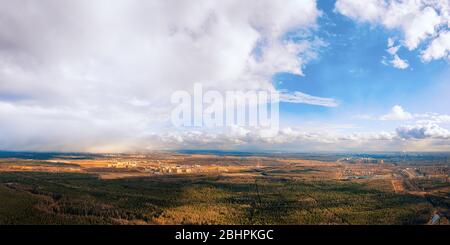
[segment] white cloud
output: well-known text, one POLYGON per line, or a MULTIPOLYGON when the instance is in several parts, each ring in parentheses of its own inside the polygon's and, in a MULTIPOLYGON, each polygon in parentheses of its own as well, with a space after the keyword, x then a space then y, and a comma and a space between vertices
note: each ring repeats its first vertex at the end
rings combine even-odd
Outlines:
POLYGON ((153 141, 158 142, 161 147, 166 147, 178 149, 190 148, 191 149, 209 149, 213 148, 241 150, 246 149, 292 151, 296 152, 307 151, 322 151, 326 149, 338 151, 345 150, 382 150, 386 151, 412 149, 413 150, 423 150, 424 145, 428 147, 439 144, 439 150, 448 150, 450 146, 450 132, 446 129, 434 124, 427 125, 401 126, 392 131, 345 133, 338 133, 330 131, 312 132, 308 132, 297 128, 285 127, 276 132, 269 132, 260 129, 235 127, 213 132, 201 131, 190 131, 174 132, 150 136, 153 141))
POLYGON ((440 33, 438 37, 431 42, 431 43, 427 48, 427 49, 422 52, 421 56, 424 61, 428 62, 432 60, 442 59, 442 58, 446 59, 450 61, 450 31, 445 31, 441 33, 440 33))
POLYGON ((154 1, 105 1, 72 0, 64 1, 52 0, 32 1, 20 0, 14 1, 0 0, 0 96, 1 106, 0 148, 7 149, 85 150, 126 148, 130 145, 143 144, 151 146, 150 142, 142 143, 140 139, 166 125, 161 121, 170 114, 170 94, 176 90, 191 90, 196 82, 215 90, 240 89, 273 89, 270 79, 276 72, 286 72, 302 75, 302 67, 315 56, 317 48, 323 45, 320 40, 285 40, 284 35, 288 32, 304 29, 315 28, 316 18, 320 15, 314 0, 286 0, 281 4, 276 1, 200 0, 193 4, 189 2, 172 0, 154 1))
POLYGON ((391 59, 391 65, 392 63, 393 67, 400 69, 405 69, 409 67, 409 65, 407 61, 403 59, 401 59, 396 53, 393 57, 392 61, 391 59))
POLYGON ((398 136, 404 139, 425 139, 429 138, 440 139, 450 139, 450 131, 441 127, 436 124, 431 123, 423 125, 406 126, 398 127, 396 130, 398 136))
POLYGON ((339 137, 338 139, 342 140, 361 141, 373 141, 382 140, 380 141, 388 140, 392 140, 396 138, 396 134, 391 132, 381 132, 373 133, 375 132, 370 132, 368 133, 355 133, 339 137))
MULTIPOLYGON (((447 37, 448 28, 450 27, 450 5, 448 0, 405 0, 401 1, 391 0, 368 0, 364 1, 342 0, 337 0, 334 10, 357 21, 381 25, 389 29, 393 29, 400 30, 403 34, 402 45, 411 50, 418 48, 422 44, 426 45, 426 50, 422 56, 425 61, 433 59, 447 58, 449 47, 444 43, 447 37), (427 41, 431 41, 431 44, 427 45, 427 41)), ((405 67, 406 63, 401 61, 397 56, 396 62, 399 67, 405 67)), ((393 39, 388 40, 389 47, 393 47, 393 39)))
POLYGON ((389 112, 381 116, 377 116, 366 114, 358 114, 352 117, 355 119, 362 120, 408 120, 413 121, 418 124, 443 124, 450 123, 450 115, 444 114, 426 112, 428 113, 411 113, 404 110, 402 106, 398 105, 394 105, 389 112))
POLYGON ((417 123, 423 124, 434 123, 450 123, 450 115, 445 114, 431 113, 425 113, 421 114, 415 114, 413 115, 414 117, 417 121, 417 123))
POLYGON ((330 107, 335 107, 339 105, 339 104, 335 99, 331 98, 326 98, 309 95, 301 92, 281 92, 280 95, 280 101, 282 102, 295 103, 300 103, 330 107))
POLYGON ((450 134, 448 130, 433 123, 424 123, 397 127, 390 131, 370 131, 352 132, 337 130, 335 128, 325 127, 310 129, 303 127, 283 127, 278 130, 245 127, 237 126, 211 130, 173 131, 168 133, 148 135, 148 139, 156 143, 162 149, 211 149, 216 148, 237 150, 274 150, 299 152, 304 151, 322 151, 325 149, 336 151, 349 150, 368 150, 382 151, 403 150, 407 149, 414 150, 423 150, 424 148, 432 150, 450 150, 450 134))
POLYGON ((403 59, 400 58, 397 53, 398 51, 401 47, 401 45, 394 46, 395 42, 392 38, 389 38, 388 41, 388 48, 386 51, 389 53, 392 58, 389 62, 387 62, 385 57, 383 57, 382 62, 382 63, 386 65, 390 64, 394 67, 400 69, 405 69, 409 67, 407 60, 403 59))
POLYGON ((396 105, 392 107, 390 112, 380 117, 381 120, 408 120, 413 118, 413 115, 410 113, 404 110, 401 106, 397 105, 396 105))
POLYGON ((393 47, 395 43, 395 40, 394 39, 390 37, 390 39, 389 37, 387 42, 388 48, 389 48, 393 47))
POLYGON ((386 4, 385 1, 381 0, 354 1, 350 0, 338 0, 335 5, 335 9, 340 13, 347 16, 360 21, 370 21, 372 22, 379 21, 381 13, 380 13, 382 9, 386 8, 386 4))
POLYGON ((209 148, 213 147, 228 148, 232 148, 255 145, 263 147, 259 149, 276 149, 285 146, 291 149, 303 150, 308 149, 313 145, 328 144, 335 144, 334 149, 339 150, 342 145, 349 144, 358 144, 363 142, 386 141, 396 140, 396 132, 382 132, 376 133, 372 132, 364 133, 340 134, 329 132, 308 132, 288 127, 282 128, 278 131, 264 129, 237 127, 230 128, 226 128, 221 131, 208 132, 206 131, 191 131, 173 132, 162 135, 158 135, 159 139, 169 145, 176 148, 209 148))
POLYGON ((397 46, 388 46, 387 52, 392 55, 398 54, 397 53, 398 51, 401 46, 399 45, 397 46))

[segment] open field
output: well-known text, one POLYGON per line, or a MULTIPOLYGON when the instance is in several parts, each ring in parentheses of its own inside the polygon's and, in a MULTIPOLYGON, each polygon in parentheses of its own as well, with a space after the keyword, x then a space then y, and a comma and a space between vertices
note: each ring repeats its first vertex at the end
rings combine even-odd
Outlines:
POLYGON ((450 202, 449 163, 433 164, 394 164, 386 161, 302 159, 298 157, 216 155, 167 153, 155 153, 146 155, 103 155, 81 156, 72 155, 26 156, 4 156, 0 161, 0 224, 430 224, 432 215, 439 214, 439 224, 448 224, 450 202))

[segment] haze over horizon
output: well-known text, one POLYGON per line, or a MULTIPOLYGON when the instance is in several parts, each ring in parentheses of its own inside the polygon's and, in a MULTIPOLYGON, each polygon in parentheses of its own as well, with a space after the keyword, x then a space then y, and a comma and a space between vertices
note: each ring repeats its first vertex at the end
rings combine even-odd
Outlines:
POLYGON ((450 150, 450 0, 381 0, 353 1, 347 0, 225 1, 203 0, 194 5, 187 1, 106 1, 68 0, 16 1, 0 0, 0 151, 87 152, 142 152, 156 150, 200 149, 254 151, 315 152, 335 151, 340 152, 403 151, 432 152, 450 150), (174 105, 170 102, 171 94, 178 90, 191 91, 196 83, 221 92, 232 90, 276 90, 283 94, 280 105, 280 131, 270 131, 255 127, 235 126, 220 128, 176 128, 171 124, 170 115, 174 105))

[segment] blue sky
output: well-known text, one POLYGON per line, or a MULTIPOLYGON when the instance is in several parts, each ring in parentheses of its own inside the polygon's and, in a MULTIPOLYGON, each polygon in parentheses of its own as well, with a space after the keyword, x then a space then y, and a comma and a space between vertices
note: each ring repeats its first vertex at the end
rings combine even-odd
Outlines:
POLYGON ((239 149, 306 151, 450 151, 450 0, 298 0, 220 1, 212 0, 180 1, 172 0, 140 1, 78 0, 0 1, 0 150, 118 152, 176 149, 239 149), (201 84, 206 88, 224 94, 229 91, 252 91, 277 90, 282 93, 280 109, 280 129, 271 131, 260 127, 232 125, 223 128, 179 127, 171 121, 176 105, 170 100, 178 90, 193 94, 194 84, 201 84))
POLYGON ((318 9, 324 13, 318 20, 318 29, 314 30, 312 36, 321 38, 327 46, 320 50, 317 58, 308 63, 303 70, 304 76, 285 73, 276 74, 273 78, 273 83, 280 89, 297 90, 318 96, 334 98, 340 102, 340 106, 329 108, 311 105, 288 104, 282 103, 282 114, 290 118, 294 117, 300 120, 333 120, 340 121, 359 114, 385 114, 393 105, 399 105, 417 113, 435 112, 440 113, 450 113, 450 107, 440 105, 445 97, 450 96, 450 90, 442 91, 438 98, 432 91, 448 82, 449 66, 447 60, 436 60, 425 63, 420 60, 420 49, 412 51, 402 49, 398 52, 403 58, 408 60, 410 66, 403 70, 382 64, 383 57, 389 56, 386 51, 388 38, 402 35, 398 30, 390 30, 373 24, 356 22, 348 17, 334 11, 336 1, 322 0, 318 2, 318 9))

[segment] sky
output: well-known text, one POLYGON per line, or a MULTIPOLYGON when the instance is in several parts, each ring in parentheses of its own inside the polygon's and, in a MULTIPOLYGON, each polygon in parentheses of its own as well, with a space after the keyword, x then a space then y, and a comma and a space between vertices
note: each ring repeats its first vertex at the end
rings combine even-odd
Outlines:
POLYGON ((0 0, 0 150, 17 151, 124 152, 181 149, 202 149, 306 152, 312 151, 450 151, 450 0, 291 0, 277 1, 199 0, 195 1, 161 0, 146 1, 130 0, 119 1, 57 0, 0 0), (233 90, 274 90, 286 95, 280 102, 280 130, 269 132, 258 127, 233 126, 217 129, 173 127, 170 118, 172 110, 171 95, 178 90, 192 91, 198 82, 208 89, 223 92, 233 90))

